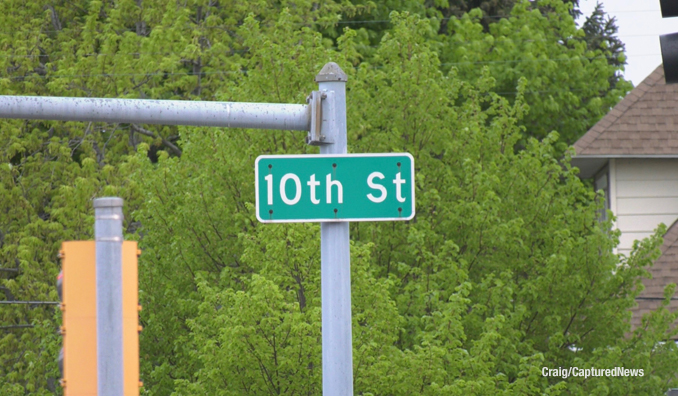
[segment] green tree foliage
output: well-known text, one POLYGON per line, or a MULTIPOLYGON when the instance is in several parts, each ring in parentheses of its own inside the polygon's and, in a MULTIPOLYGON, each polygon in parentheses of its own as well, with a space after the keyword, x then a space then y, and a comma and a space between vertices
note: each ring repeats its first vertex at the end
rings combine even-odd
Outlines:
MULTIPOLYGON (((617 36, 618 29, 615 18, 606 17, 602 4, 598 3, 595 8, 592 14, 587 18, 582 27, 585 33, 588 50, 602 49, 607 56, 608 62, 620 69, 626 64, 624 54, 625 46, 617 36)), ((610 78, 610 85, 613 89, 620 81, 621 77, 618 73, 610 78)))
MULTIPOLYGON (((618 235, 598 223, 594 196, 559 155, 557 128, 564 136, 605 112, 617 97, 592 98, 593 92, 604 92, 616 68, 583 42, 566 6, 554 1, 539 1, 546 14, 521 1, 506 18, 486 29, 478 12, 450 21, 451 36, 439 36, 439 23, 420 16, 395 13, 377 46, 368 51, 369 37, 363 29, 343 31, 337 21, 374 10, 374 3, 258 1, 243 2, 134 0, 31 3, 9 0, 0 3, 2 94, 303 103, 321 66, 328 61, 338 62, 348 74, 349 152, 411 152, 416 162, 417 216, 411 223, 352 223, 351 241, 355 391, 359 394, 574 394, 660 394, 674 383, 678 365, 674 343, 663 343, 676 316, 663 308, 645 318, 644 326, 630 335, 628 321, 644 268, 657 256, 658 235, 638 244, 632 255, 621 260, 611 253, 618 235), (643 378, 545 378, 540 371, 544 367, 644 368, 643 378), (571 75, 558 74, 559 64, 566 64, 571 75), (565 123, 536 127, 538 120, 565 123), (546 100, 535 91, 555 91, 546 100)), ((4 300, 56 301, 57 253, 62 240, 92 238, 92 197, 115 195, 125 198, 125 229, 143 248, 139 269, 142 310, 141 364, 145 395, 316 394, 321 392, 319 228, 316 224, 258 225, 253 212, 252 166, 258 154, 317 153, 299 132, 63 122, 0 120, 3 148, 0 164, 0 251, 4 300)), ((58 311, 52 306, 1 305, 0 326, 33 325, 0 330, 0 395, 57 394, 58 311)))
MULTIPOLYGON (((629 389, 638 395, 662 392, 670 379, 676 345, 655 346, 666 337, 664 324, 627 338, 629 309, 634 303, 639 277, 655 255, 660 238, 649 239, 621 264, 611 250, 617 237, 598 226, 593 194, 555 157, 554 133, 541 142, 532 139, 521 153, 512 149, 522 136, 519 122, 528 110, 521 93, 513 104, 492 92, 497 81, 486 68, 481 78, 469 83, 440 71, 440 61, 428 39, 436 34, 430 24, 417 18, 394 15, 395 29, 386 35, 373 60, 349 71, 350 152, 412 152, 417 164, 418 215, 412 223, 364 223, 352 225, 352 263, 355 389, 357 394, 599 394, 605 389, 629 389), (541 377, 541 367, 599 366, 611 364, 638 367, 654 373, 652 378, 597 378, 593 380, 541 377)), ((153 352, 145 363, 150 394, 317 394, 320 388, 318 226, 303 224, 258 226, 253 217, 251 168, 257 154, 310 152, 292 133, 185 128, 183 157, 162 159, 156 167, 147 161, 144 149, 133 161, 150 206, 137 213, 145 231, 144 241, 150 261, 144 293, 148 295, 147 331, 143 334, 148 350, 170 350, 181 365, 153 352)), ((246 69, 253 72, 229 88, 234 98, 246 97, 266 101, 294 101, 313 76, 303 65, 316 58, 315 71, 328 59, 345 63, 357 54, 352 31, 341 37, 339 53, 317 46, 321 39, 309 31, 291 32, 284 13, 273 35, 253 52, 246 69), (284 72, 285 81, 266 77, 284 72)), ((248 19, 238 33, 247 41, 262 37, 259 25, 248 19)), ((666 324, 676 316, 658 313, 666 324)), ((516 89, 525 93, 528 82, 523 80, 516 89)))
MULTIPOLYGON (((283 7, 263 0, 219 6, 207 1, 175 2, 122 0, 117 2, 85 1, 30 2, 4 1, 0 3, 3 30, 0 36, 2 79, 2 94, 151 98, 162 99, 214 99, 223 82, 241 73, 239 62, 249 50, 235 34, 236 28, 251 11, 268 21, 283 7)), ((135 187, 122 164, 126 155, 133 153, 142 141, 151 144, 149 156, 155 160, 160 148, 179 156, 178 130, 174 127, 1 120, 3 142, 0 187, 3 212, 0 219, 1 288, 6 301, 56 301, 55 281, 59 268, 57 254, 61 241, 91 238, 93 222, 91 198, 116 194, 127 200, 125 229, 132 234, 138 225, 131 214, 140 204, 135 198, 135 187)), ((0 340, 0 394, 7 394, 15 388, 32 394, 57 390, 56 343, 44 348, 45 326, 54 332, 56 320, 54 306, 3 305, 0 312, 3 327, 0 340)), ((320 9, 304 6, 287 21, 297 29, 303 20, 321 28, 337 20, 339 11, 350 13, 352 8, 330 4, 320 9)), ((59 338, 53 332, 52 342, 59 338)))
MULTIPOLYGON (((349 26, 358 28, 363 45, 359 49, 361 53, 371 57, 383 36, 393 27, 387 22, 390 11, 405 11, 430 18, 439 35, 440 47, 443 70, 457 68, 464 79, 480 78, 483 67, 488 65, 497 81, 493 91, 511 100, 515 99, 515 88, 519 79, 523 77, 529 81, 524 101, 532 109, 521 122, 526 136, 543 139, 552 131, 558 131, 562 142, 572 144, 600 119, 632 86, 620 75, 626 62, 623 43, 617 38, 616 19, 606 17, 602 5, 598 5, 592 14, 585 19, 580 30, 574 25, 573 18, 581 16, 578 0, 533 1, 509 0, 467 0, 419 1, 391 0, 376 3, 366 15, 361 14, 348 19, 349 26), (585 81, 597 81, 591 86, 585 81), (602 74, 608 79, 596 78, 602 74)), ((373 4, 357 0, 355 4, 373 4)))
POLYGON ((449 27, 452 34, 446 37, 441 56, 445 66, 456 68, 463 79, 470 80, 482 77, 478 70, 487 67, 497 82, 495 91, 513 100, 516 94, 515 87, 521 78, 527 78, 525 102, 531 109, 521 122, 528 136, 544 138, 552 131, 558 131, 565 142, 572 143, 613 106, 631 85, 621 80, 612 88, 610 84, 614 80, 618 67, 609 63, 606 54, 598 50, 590 50, 583 39, 583 31, 576 28, 566 6, 557 1, 542 1, 552 7, 552 11, 546 15, 532 8, 528 2, 519 3, 514 8, 511 16, 490 26, 489 32, 484 31, 479 20, 480 12, 472 12, 457 20, 452 20, 449 27), (568 114, 565 118, 555 114, 568 114), (605 74, 605 79, 595 78, 605 74))

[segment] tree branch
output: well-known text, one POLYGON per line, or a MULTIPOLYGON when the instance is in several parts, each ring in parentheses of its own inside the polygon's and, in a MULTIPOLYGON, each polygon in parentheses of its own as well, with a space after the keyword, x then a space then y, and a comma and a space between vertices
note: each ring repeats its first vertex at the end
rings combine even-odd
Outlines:
POLYGON ((131 124, 132 129, 137 133, 151 137, 156 138, 160 138, 165 146, 167 146, 173 153, 179 157, 182 155, 181 149, 163 137, 151 131, 141 127, 135 124, 131 124))

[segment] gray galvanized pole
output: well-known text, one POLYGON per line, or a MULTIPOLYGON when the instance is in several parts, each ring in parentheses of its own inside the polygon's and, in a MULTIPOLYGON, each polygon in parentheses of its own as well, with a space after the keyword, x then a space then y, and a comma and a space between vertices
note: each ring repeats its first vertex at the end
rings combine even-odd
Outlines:
POLYGON ((95 217, 96 271, 97 341, 97 382, 98 396, 123 396, 123 361, 122 294, 122 247, 123 237, 122 230, 123 210, 123 199, 115 197, 94 199, 95 217))
MULTIPOLYGON (((351 305, 349 222, 321 222, 321 290, 322 312, 322 376, 324 396, 353 396, 351 305)), ((323 117, 321 127, 322 132, 332 144, 320 146, 320 154, 347 154, 346 93, 345 87, 347 76, 336 63, 331 62, 326 64, 315 78, 321 92, 327 94, 322 106, 323 117)))
POLYGON ((90 98, 53 97, 10 96, 0 96, 0 118, 57 120, 64 121, 86 121, 99 122, 205 126, 309 131, 310 123, 310 111, 308 105, 294 104, 248 103, 199 101, 157 100, 90 98))

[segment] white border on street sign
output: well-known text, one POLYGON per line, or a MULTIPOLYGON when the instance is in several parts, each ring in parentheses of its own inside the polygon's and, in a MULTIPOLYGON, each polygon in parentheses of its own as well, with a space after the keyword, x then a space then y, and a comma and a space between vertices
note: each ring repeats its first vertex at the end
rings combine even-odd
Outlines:
POLYGON ((330 155, 314 154, 273 155, 262 155, 257 157, 255 161, 255 213, 259 222, 264 223, 290 223, 313 222, 349 222, 353 221, 357 222, 364 221, 408 221, 414 218, 415 214, 415 194, 414 171, 414 157, 409 153, 359 153, 355 154, 334 154, 330 155), (263 220, 259 215, 259 185, 258 164, 260 160, 270 158, 274 159, 289 158, 335 158, 358 157, 390 157, 402 156, 406 156, 410 158, 412 164, 410 177, 412 181, 411 185, 412 211, 410 217, 368 218, 344 218, 340 219, 332 218, 294 219, 270 220, 263 220))

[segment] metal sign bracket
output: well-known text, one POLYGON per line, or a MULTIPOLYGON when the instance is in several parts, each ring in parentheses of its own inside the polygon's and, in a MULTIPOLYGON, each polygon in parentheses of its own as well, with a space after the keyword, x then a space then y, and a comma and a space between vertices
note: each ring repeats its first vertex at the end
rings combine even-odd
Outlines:
POLYGON ((326 135, 322 134, 321 128, 322 120, 322 100, 326 99, 327 95, 325 92, 317 91, 312 91, 306 100, 310 107, 311 117, 310 129, 305 141, 309 145, 319 146, 333 143, 326 135))

